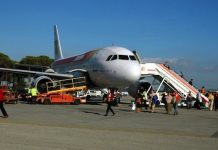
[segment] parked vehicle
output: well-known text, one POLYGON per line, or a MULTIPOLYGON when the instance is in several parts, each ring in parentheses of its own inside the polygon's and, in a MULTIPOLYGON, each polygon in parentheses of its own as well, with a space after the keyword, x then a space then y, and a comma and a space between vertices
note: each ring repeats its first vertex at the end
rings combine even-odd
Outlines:
POLYGON ((87 90, 83 91, 85 90, 79 91, 77 92, 76 97, 86 97, 86 100, 89 101, 95 99, 93 100, 99 99, 97 100, 102 100, 102 98, 104 94, 101 90, 97 90, 93 89, 91 90, 87 90))
POLYGON ((94 97, 102 97, 103 94, 102 93, 100 90, 88 90, 86 93, 87 97, 89 94, 89 96, 94 97))
POLYGON ((179 107, 187 107, 187 100, 181 100, 178 104, 179 107))
POLYGON ((8 86, 0 86, 0 89, 2 89, 4 98, 4 102, 6 103, 10 103, 17 104, 19 98, 17 94, 9 89, 8 86))
POLYGON ((18 98, 14 92, 8 90, 4 90, 3 92, 4 98, 5 103, 10 103, 17 104, 18 102, 18 98))
POLYGON ((128 96, 130 94, 126 91, 122 91, 120 92, 122 96, 128 96))

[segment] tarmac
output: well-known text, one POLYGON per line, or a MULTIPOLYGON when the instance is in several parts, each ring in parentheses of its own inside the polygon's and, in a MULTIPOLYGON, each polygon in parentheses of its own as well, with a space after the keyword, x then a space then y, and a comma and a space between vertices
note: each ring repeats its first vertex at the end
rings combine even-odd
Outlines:
POLYGON ((184 108, 179 108, 179 115, 174 116, 172 112, 168 114, 165 113, 164 107, 157 107, 155 112, 151 114, 149 110, 143 110, 143 112, 137 113, 131 110, 129 102, 122 103, 117 107, 113 107, 116 114, 114 117, 110 112, 108 117, 104 116, 106 108, 106 103, 99 103, 75 105, 51 105, 29 104, 17 103, 19 104, 8 104, 4 106, 10 117, 6 119, 0 117, 0 149, 3 150, 146 150, 200 150, 218 150, 218 112, 206 109, 198 110, 194 109, 188 110, 184 108))

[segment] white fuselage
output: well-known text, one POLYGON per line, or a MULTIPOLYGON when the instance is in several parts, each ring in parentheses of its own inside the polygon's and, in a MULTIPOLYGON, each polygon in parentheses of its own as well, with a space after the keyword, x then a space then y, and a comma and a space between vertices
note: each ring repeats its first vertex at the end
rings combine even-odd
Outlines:
POLYGON ((79 55, 62 59, 60 59, 56 61, 52 64, 52 68, 58 73, 63 73, 72 72, 77 69, 81 69, 86 71, 94 85, 101 87, 114 88, 126 87, 132 84, 137 81, 140 77, 140 64, 135 58, 134 54, 129 50, 123 47, 111 46, 112 47, 108 47, 101 49, 90 51, 81 55, 79 55))

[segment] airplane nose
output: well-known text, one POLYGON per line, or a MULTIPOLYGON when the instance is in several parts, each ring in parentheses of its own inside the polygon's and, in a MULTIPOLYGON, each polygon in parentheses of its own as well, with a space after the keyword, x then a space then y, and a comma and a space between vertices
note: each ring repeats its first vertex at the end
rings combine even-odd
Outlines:
POLYGON ((134 83, 134 82, 138 81, 141 75, 140 70, 141 72, 140 67, 140 65, 135 65, 132 69, 132 71, 130 71, 129 76, 129 78, 130 82, 134 83))
POLYGON ((133 64, 135 65, 131 65, 131 67, 128 67, 128 66, 124 68, 126 70, 126 74, 124 80, 127 84, 132 84, 139 80, 140 76, 141 76, 140 69, 140 65, 138 64, 133 64))

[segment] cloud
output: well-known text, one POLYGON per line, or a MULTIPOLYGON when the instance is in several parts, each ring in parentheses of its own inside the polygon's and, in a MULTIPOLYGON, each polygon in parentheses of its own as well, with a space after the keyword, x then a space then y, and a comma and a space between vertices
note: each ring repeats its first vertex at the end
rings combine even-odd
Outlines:
POLYGON ((218 65, 207 65, 209 66, 205 66, 201 69, 204 71, 209 72, 217 72, 218 70, 218 65))

